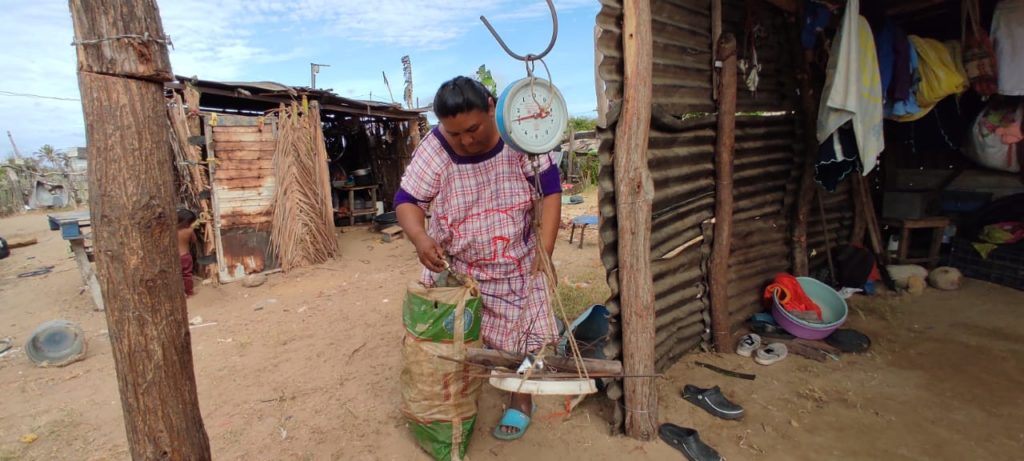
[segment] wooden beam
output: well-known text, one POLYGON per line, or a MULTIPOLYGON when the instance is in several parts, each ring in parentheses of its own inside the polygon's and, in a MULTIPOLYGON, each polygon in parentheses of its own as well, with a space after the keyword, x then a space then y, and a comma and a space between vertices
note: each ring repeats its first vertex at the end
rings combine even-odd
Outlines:
MULTIPOLYGON (((653 375, 655 370, 655 311, 650 252, 651 213, 653 195, 653 184, 647 163, 647 154, 651 115, 653 56, 652 20, 649 0, 624 0, 622 38, 623 39, 624 89, 622 111, 617 124, 614 148, 614 169, 618 235, 618 265, 625 374, 630 376, 653 375)), ((657 389, 653 380, 648 378, 625 378, 626 435, 643 440, 651 440, 657 433, 657 389)))
MULTIPOLYGON (((711 60, 712 69, 717 68, 719 52, 718 51, 719 42, 722 32, 722 0, 711 0, 711 45, 712 49, 711 60)), ((720 85, 718 72, 711 71, 712 83, 712 99, 717 101, 719 97, 720 85)))
POLYGON ((718 52, 717 60, 721 62, 720 81, 717 133, 715 153, 715 189, 716 193, 714 235, 709 277, 712 327, 715 349, 719 352, 733 352, 735 345, 731 338, 731 324, 729 310, 728 283, 728 270, 731 243, 734 201, 733 192, 733 160, 735 141, 735 129, 737 86, 736 40, 730 32, 722 35, 717 46, 718 52))
POLYGON ((7 247, 10 249, 16 249, 25 247, 37 244, 38 240, 35 238, 28 238, 30 239, 13 240, 13 239, 7 242, 7 247))
POLYGON ((796 0, 764 0, 768 3, 786 12, 791 13, 796 13, 799 8, 799 2, 796 0))
MULTIPOLYGON (((890 2, 890 4, 886 9, 886 16, 894 16, 914 14, 926 9, 931 9, 937 6, 951 3, 946 0, 919 0, 915 1, 890 2)), ((767 0, 771 2, 773 0, 767 0)))
POLYGON ((810 50, 803 50, 799 37, 799 27, 790 21, 794 28, 789 35, 794 64, 798 70, 797 80, 801 101, 801 108, 800 112, 804 138, 804 158, 793 221, 792 238, 793 274, 799 276, 807 276, 809 271, 807 249, 807 226, 816 187, 814 180, 814 168, 819 144, 817 140, 817 113, 820 94, 812 81, 811 68, 812 55, 810 50))
MULTIPOLYGON (((321 103, 321 109, 326 112, 338 112, 351 115, 394 119, 399 120, 416 120, 421 114, 409 114, 399 109, 389 110, 345 106, 327 103, 321 103)), ((276 95, 244 95, 231 90, 207 87, 196 87, 204 94, 221 96, 265 103, 273 105, 288 104, 294 99, 290 96, 276 95)), ((169 89, 184 89, 184 84, 171 82, 164 86, 169 89)))
POLYGON ((156 0, 70 0, 78 61, 78 75, 88 147, 90 205, 97 273, 102 293, 131 459, 140 460, 210 460, 210 445, 199 410, 185 298, 176 241, 175 188, 173 182, 173 152, 169 142, 163 82, 173 79, 156 0))
MULTIPOLYGON (((525 355, 489 349, 469 348, 466 351, 466 361, 482 365, 516 368, 523 362, 525 355)), ((613 360, 604 360, 584 358, 583 364, 588 373, 611 375, 623 375, 623 366, 621 362, 613 360)), ((575 362, 571 357, 549 356, 543 358, 546 367, 553 367, 559 371, 574 372, 578 369, 575 362)))

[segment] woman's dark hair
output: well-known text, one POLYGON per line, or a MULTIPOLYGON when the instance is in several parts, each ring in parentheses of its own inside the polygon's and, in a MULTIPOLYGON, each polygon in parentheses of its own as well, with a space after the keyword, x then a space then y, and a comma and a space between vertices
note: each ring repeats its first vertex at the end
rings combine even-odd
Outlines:
POLYGON ((476 110, 488 112, 490 100, 497 99, 482 83, 468 77, 458 76, 442 84, 435 96, 433 107, 434 113, 440 118, 448 118, 459 114, 476 110))

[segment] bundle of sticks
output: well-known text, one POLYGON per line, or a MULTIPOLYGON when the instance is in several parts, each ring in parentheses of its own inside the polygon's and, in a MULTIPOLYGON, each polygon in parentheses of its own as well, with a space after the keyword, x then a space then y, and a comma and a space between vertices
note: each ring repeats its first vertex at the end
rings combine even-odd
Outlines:
POLYGON ((175 163, 179 193, 184 205, 199 215, 202 235, 202 253, 207 254, 214 252, 214 242, 210 200, 208 196, 204 198, 202 193, 210 190, 209 174, 202 156, 201 148, 188 142, 190 138, 201 134, 198 125, 198 91, 190 87, 186 87, 184 100, 176 91, 167 105, 171 144, 175 157, 175 163))
POLYGON ((274 199, 271 243, 282 269, 286 271, 296 267, 321 263, 336 256, 338 249, 333 230, 333 222, 326 148, 321 125, 319 109, 316 102, 310 103, 304 96, 301 106, 294 101, 290 106, 283 105, 278 109, 279 125, 279 134, 273 160, 273 165, 277 186, 274 199))

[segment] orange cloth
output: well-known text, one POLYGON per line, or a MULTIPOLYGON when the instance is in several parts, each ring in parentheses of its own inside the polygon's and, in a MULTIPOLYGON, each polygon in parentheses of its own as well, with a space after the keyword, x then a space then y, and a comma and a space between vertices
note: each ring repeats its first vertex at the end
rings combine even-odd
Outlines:
POLYGON ((799 312, 803 311, 807 311, 815 313, 818 320, 822 321, 822 315, 820 307, 806 295, 796 278, 789 274, 785 273, 778 273, 773 282, 767 286, 764 292, 764 301, 766 305, 772 306, 772 294, 778 290, 778 298, 780 303, 786 310, 799 312))

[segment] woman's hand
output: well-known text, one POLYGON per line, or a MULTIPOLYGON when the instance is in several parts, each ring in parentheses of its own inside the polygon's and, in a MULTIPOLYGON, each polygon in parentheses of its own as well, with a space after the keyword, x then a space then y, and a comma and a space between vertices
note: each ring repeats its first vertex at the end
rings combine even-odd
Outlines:
POLYGON ((416 248, 419 260, 427 268, 434 272, 442 272, 445 268, 445 261, 444 252, 440 245, 435 240, 424 234, 423 236, 417 239, 412 242, 416 248))

